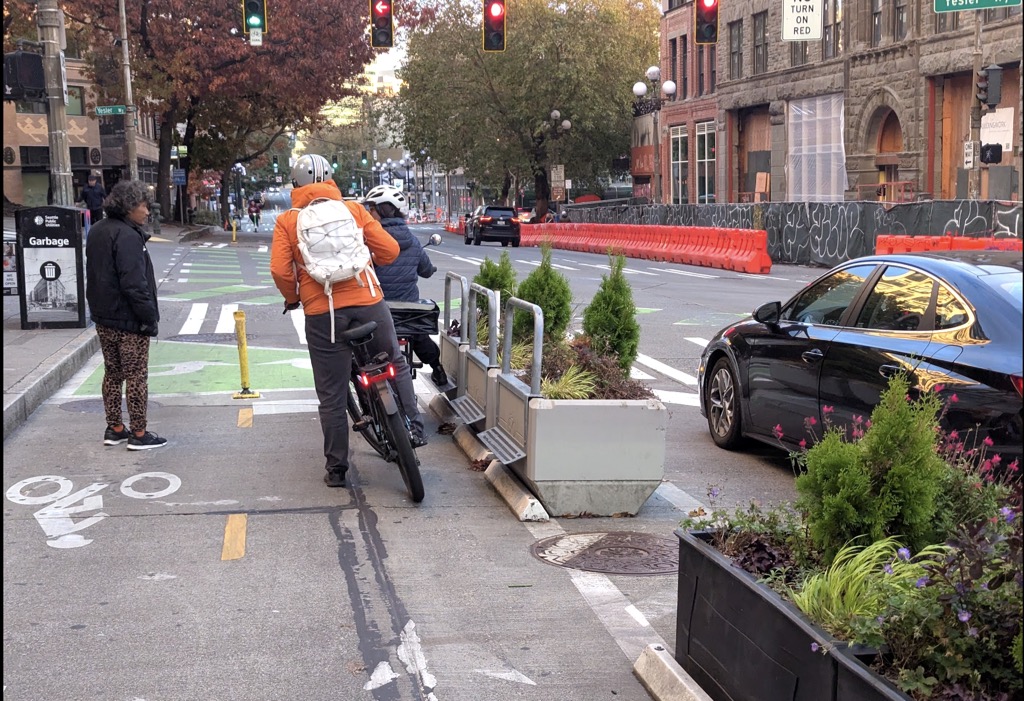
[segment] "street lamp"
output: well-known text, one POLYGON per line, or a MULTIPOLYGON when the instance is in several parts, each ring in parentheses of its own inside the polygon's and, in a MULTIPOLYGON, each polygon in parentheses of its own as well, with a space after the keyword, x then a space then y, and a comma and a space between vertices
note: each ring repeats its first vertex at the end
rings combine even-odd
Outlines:
MULTIPOLYGON (((662 198, 660 155, 660 140, 658 116, 663 104, 674 96, 676 89, 675 82, 668 80, 660 83, 660 96, 646 97, 648 90, 648 85, 643 81, 639 81, 633 85, 633 92, 636 99, 633 105, 633 114, 635 119, 650 113, 653 119, 653 135, 652 139, 654 152, 653 173, 653 198, 655 203, 660 203, 662 198)), ((646 72, 646 79, 657 94, 661 77, 660 67, 651 65, 646 72)))
MULTIPOLYGON (((559 110, 553 109, 549 116, 549 121, 544 123, 543 128, 542 135, 549 139, 556 141, 570 132, 573 123, 568 119, 561 119, 562 116, 559 110)), ((564 189, 564 166, 561 171, 561 177, 556 181, 554 181, 554 169, 558 159, 557 148, 552 155, 551 172, 553 181, 548 184, 564 189)), ((561 202, 561 197, 555 199, 556 202, 561 202)))

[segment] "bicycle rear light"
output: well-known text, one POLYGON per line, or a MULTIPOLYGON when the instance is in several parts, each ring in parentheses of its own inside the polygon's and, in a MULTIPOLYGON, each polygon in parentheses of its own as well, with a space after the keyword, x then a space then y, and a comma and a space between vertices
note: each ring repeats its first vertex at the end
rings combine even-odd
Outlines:
POLYGON ((394 366, 390 363, 385 366, 377 369, 361 373, 358 376, 359 380, 363 387, 368 387, 373 384, 383 381, 396 378, 396 372, 394 366))

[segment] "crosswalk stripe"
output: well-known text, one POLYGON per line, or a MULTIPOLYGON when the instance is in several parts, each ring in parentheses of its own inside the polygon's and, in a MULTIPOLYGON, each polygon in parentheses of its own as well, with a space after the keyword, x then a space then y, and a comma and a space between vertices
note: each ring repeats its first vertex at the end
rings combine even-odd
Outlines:
POLYGON ((635 361, 643 365, 683 384, 692 385, 698 385, 697 378, 693 376, 678 370, 668 365, 650 357, 639 353, 635 361))
POLYGON ((191 335, 199 333, 204 319, 209 307, 208 303, 193 303, 189 313, 179 332, 179 335, 191 335))
POLYGON ((674 269, 669 269, 651 268, 660 272, 669 273, 684 276, 706 279, 716 279, 720 277, 717 275, 678 270, 674 269))
POLYGON ((702 347, 702 348, 707 346, 709 342, 708 340, 703 338, 697 337, 687 337, 684 339, 693 343, 702 347))
POLYGON ((655 379, 653 376, 641 370, 634 365, 630 369, 630 377, 633 379, 646 381, 655 379))
POLYGON ((674 404, 690 406, 699 406, 699 396, 693 393, 653 389, 654 394, 662 403, 669 404, 674 404))
POLYGON ((215 331, 215 333, 232 333, 235 329, 235 323, 233 313, 238 310, 238 304, 231 303, 222 305, 220 314, 215 331))

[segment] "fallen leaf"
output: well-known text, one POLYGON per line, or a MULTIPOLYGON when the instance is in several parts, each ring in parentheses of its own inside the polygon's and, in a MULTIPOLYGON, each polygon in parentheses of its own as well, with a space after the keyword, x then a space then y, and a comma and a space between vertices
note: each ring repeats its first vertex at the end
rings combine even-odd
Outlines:
POLYGON ((437 432, 442 435, 449 435, 453 434, 457 427, 455 423, 451 422, 446 422, 439 425, 437 432))
POLYGON ((487 458, 475 460, 470 464, 470 469, 474 471, 482 471, 486 470, 490 462, 487 458))
POLYGON ((356 660, 352 660, 347 663, 346 666, 347 671, 354 676, 358 676, 366 671, 366 666, 363 662, 356 660))

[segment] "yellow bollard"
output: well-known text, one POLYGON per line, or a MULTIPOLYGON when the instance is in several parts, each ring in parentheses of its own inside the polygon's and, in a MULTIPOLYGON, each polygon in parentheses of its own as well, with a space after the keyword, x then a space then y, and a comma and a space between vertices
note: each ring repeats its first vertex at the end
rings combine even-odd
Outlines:
POLYGON ((236 310, 233 314, 235 322, 235 329, 238 347, 241 376, 241 391, 233 394, 233 399, 241 399, 260 398, 259 393, 250 389, 249 373, 247 351, 247 342, 245 328, 245 312, 236 310))
POLYGON ((238 221, 234 217, 231 221, 232 235, 232 243, 237 243, 237 227, 238 221))

